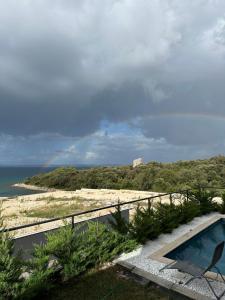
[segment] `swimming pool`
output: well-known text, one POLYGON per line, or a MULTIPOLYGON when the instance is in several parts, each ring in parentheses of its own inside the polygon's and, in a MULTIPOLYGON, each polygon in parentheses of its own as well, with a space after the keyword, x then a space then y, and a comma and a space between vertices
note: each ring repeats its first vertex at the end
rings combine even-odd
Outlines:
MULTIPOLYGON (((165 255, 165 257, 170 259, 177 260, 187 260, 201 267, 206 267, 210 264, 213 252, 217 244, 225 240, 225 219, 220 219, 214 223, 206 228, 196 235, 182 244, 165 255)), ((225 248, 223 255, 221 259, 217 265, 221 271, 225 276, 225 248)))

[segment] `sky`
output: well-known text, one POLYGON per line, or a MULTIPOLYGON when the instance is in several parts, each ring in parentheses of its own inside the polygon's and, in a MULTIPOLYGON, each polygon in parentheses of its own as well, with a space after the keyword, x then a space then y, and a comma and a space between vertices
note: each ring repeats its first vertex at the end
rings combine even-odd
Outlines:
POLYGON ((134 158, 143 157, 144 161, 173 161, 208 157, 225 153, 225 0, 80 0, 0 0, 0 165, 40 164, 46 166, 57 164, 130 164, 134 158))

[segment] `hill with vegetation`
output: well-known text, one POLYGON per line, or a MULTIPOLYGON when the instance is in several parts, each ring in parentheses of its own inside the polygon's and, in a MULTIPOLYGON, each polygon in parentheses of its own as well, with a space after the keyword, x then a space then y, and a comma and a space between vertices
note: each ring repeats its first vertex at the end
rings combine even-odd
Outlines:
POLYGON ((225 156, 218 156, 207 159, 186 161, 179 161, 171 163, 162 163, 153 161, 135 168, 131 166, 103 167, 99 167, 79 170, 73 167, 68 167, 58 168, 49 173, 41 174, 29 178, 24 182, 27 184, 67 190, 74 190, 84 188, 127 189, 161 191, 176 191, 199 186, 225 186, 225 156))

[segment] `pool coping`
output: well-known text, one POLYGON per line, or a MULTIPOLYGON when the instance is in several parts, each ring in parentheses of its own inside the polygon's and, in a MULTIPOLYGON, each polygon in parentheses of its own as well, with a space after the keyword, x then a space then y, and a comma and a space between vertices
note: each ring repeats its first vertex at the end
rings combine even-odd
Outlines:
POLYGON ((179 283, 174 283, 168 280, 146 271, 129 263, 125 261, 118 261, 116 263, 126 269, 133 274, 134 274, 145 279, 149 282, 152 282, 157 285, 161 287, 178 295, 182 296, 186 299, 201 300, 212 300, 212 297, 200 294, 200 293, 191 289, 187 286, 183 286, 178 284, 179 283))
MULTIPOLYGON (((192 238, 199 233, 221 219, 225 219, 225 215, 219 214, 218 214, 202 224, 198 225, 198 226, 182 236, 171 242, 150 255, 148 258, 155 260, 161 263, 168 264, 176 261, 171 259, 170 259, 164 256, 167 254, 172 251, 176 248, 180 246, 187 241, 192 238)), ((210 271, 209 270, 206 274, 207 277, 211 279, 222 281, 222 280, 218 275, 217 273, 210 271)))

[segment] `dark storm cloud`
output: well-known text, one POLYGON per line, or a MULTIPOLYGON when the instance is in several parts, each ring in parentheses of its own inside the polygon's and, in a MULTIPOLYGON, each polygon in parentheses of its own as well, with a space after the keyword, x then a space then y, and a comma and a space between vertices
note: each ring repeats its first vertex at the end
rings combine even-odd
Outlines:
POLYGON ((1 77, 0 88, 1 110, 0 127, 2 132, 17 134, 37 133, 46 130, 52 132, 62 132, 66 134, 81 135, 89 133, 85 127, 90 127, 89 134, 97 128, 102 116, 111 120, 126 119, 142 114, 146 107, 146 97, 144 93, 143 81, 150 68, 165 60, 170 47, 178 39, 177 34, 173 30, 173 21, 170 16, 167 17, 169 24, 165 21, 153 30, 143 33, 142 29, 148 20, 149 13, 157 25, 157 20, 154 14, 158 11, 160 19, 164 20, 164 15, 170 10, 167 5, 155 4, 150 5, 143 1, 140 6, 132 2, 110 1, 104 5, 99 1, 84 1, 74 5, 70 2, 34 1, 32 4, 26 1, 17 2, 11 1, 1 4, 0 59, 0 73, 1 77), (142 11, 143 6, 147 6, 149 12, 142 11), (157 34, 162 34, 161 41, 157 39, 157 34), (33 124, 27 125, 32 120, 33 124), (10 122, 7 118, 15 121, 10 122))
POLYGON ((140 122, 142 122, 141 127, 145 129, 144 133, 146 137, 152 137, 154 138, 163 137, 173 145, 200 145, 205 146, 220 142, 225 140, 225 136, 223 128, 225 127, 225 119, 223 119, 212 116, 194 114, 192 115, 183 114, 179 115, 171 114, 170 116, 169 114, 165 116, 151 117, 146 118, 140 122))
POLYGON ((64 101, 63 105, 59 102, 55 101, 54 105, 51 101, 29 103, 31 102, 24 103, 16 102, 12 105, 10 103, 9 98, 4 98, 1 102, 0 119, 1 129, 3 133, 17 135, 26 135, 37 134, 41 132, 54 133, 61 133, 68 136, 83 136, 92 133, 98 127, 98 120, 94 114, 87 115, 87 110, 78 104, 76 107, 71 107, 71 102, 67 101, 64 101))
MULTIPOLYGON (((224 1, 199 0, 191 1, 170 0, 136 1, 132 0, 126 1, 113 0, 105 1, 96 0, 68 1, 57 0, 25 1, 8 0, 0 2, 0 131, 3 145, 10 135, 10 140, 23 137, 32 148, 28 141, 32 136, 40 135, 40 143, 46 143, 41 134, 58 135, 58 143, 62 143, 66 148, 71 146, 64 141, 65 137, 98 139, 94 134, 98 131, 104 119, 114 124, 123 122, 133 127, 134 131, 138 128, 150 142, 163 139, 169 148, 173 144, 178 154, 177 145, 183 147, 214 144, 218 146, 218 151, 222 149, 225 138, 223 132, 224 122, 221 117, 225 110, 225 19, 224 15, 225 5, 224 1), (220 120, 204 117, 203 114, 220 115, 220 120)), ((85 141, 80 147, 90 147, 94 143, 85 141)), ((181 152, 191 154, 192 150, 179 148, 181 152)), ((87 148, 87 158, 95 157, 87 148)), ((110 144, 109 139, 103 138, 105 144, 110 144)), ((63 153, 62 146, 58 152, 63 153)), ((215 152, 214 148, 207 153, 215 152)), ((113 148, 109 145, 108 152, 113 148)))

